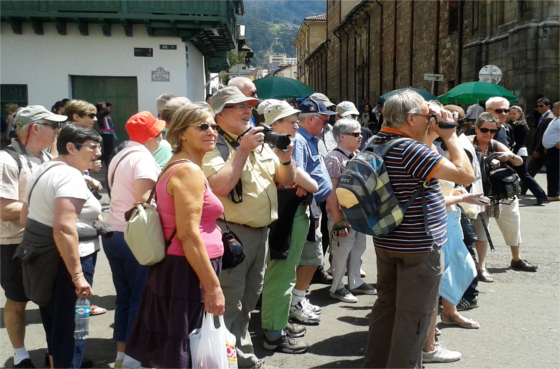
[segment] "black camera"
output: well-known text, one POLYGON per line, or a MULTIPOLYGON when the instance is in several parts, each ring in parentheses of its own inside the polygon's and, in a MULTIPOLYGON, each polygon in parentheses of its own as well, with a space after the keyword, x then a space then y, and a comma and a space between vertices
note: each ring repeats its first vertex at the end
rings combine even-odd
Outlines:
POLYGON ((269 144, 274 146, 283 151, 286 151, 291 142, 289 135, 285 134, 279 134, 274 132, 269 126, 263 125, 262 133, 264 134, 264 141, 269 144))

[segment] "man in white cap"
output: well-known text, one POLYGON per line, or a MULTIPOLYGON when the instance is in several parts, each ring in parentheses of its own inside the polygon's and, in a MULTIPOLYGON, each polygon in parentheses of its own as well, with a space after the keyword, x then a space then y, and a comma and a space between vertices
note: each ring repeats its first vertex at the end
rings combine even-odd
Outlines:
POLYGON ((34 368, 24 345, 25 329, 25 310, 28 300, 24 290, 21 263, 12 259, 16 248, 22 240, 24 229, 19 222, 27 181, 36 167, 41 164, 52 159, 51 155, 44 150, 53 145, 63 122, 67 120, 66 116, 52 113, 42 106, 37 105, 21 108, 14 119, 17 136, 5 150, 0 151, 0 175, 2 182, 0 189, 0 210, 1 214, 0 251, 1 284, 6 296, 6 303, 4 311, 4 320, 7 332, 14 349, 14 368, 34 368))
MULTIPOLYGON (((226 307, 224 317, 227 329, 238 339, 236 345, 239 368, 263 368, 264 362, 255 356, 249 331, 250 313, 255 307, 263 286, 263 281, 267 251, 266 244, 268 230, 267 226, 277 219, 278 215, 277 191, 275 182, 289 186, 294 182, 296 166, 291 159, 293 144, 289 145, 285 152, 276 148, 272 150, 264 141, 263 127, 250 127, 251 112, 258 99, 246 96, 236 87, 225 87, 214 94, 209 101, 216 115, 215 120, 220 127, 218 141, 224 143, 205 155, 203 169, 213 191, 224 205, 224 214, 232 231, 241 239, 246 257, 243 263, 236 267, 222 272, 220 282, 224 294, 226 307)), ((219 227, 226 230, 225 223, 221 220, 217 220, 219 227)))

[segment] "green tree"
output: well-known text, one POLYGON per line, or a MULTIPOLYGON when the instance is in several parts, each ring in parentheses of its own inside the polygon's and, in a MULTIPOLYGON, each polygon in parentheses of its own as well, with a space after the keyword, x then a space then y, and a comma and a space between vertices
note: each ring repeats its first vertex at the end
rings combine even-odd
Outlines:
POLYGON ((246 56, 247 52, 235 53, 231 51, 230 50, 230 54, 231 66, 240 65, 245 65, 246 61, 246 56))

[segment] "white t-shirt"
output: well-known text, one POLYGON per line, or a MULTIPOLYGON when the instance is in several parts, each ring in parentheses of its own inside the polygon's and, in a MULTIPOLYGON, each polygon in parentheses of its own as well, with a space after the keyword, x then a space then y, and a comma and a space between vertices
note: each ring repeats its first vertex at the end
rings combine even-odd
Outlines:
POLYGON ((147 148, 143 145, 136 142, 130 141, 125 148, 116 155, 111 161, 108 171, 109 182, 114 178, 112 185, 108 184, 111 189, 111 200, 108 221, 116 231, 124 232, 126 228, 126 221, 124 217, 125 212, 129 210, 133 207, 135 202, 134 189, 134 181, 141 179, 150 179, 156 182, 161 171, 159 166, 147 148), (137 151, 127 156, 123 161, 119 160, 131 151, 137 151), (118 164, 117 172, 114 171, 118 164))
MULTIPOLYGON (((0 153, 0 176, 1 180, 0 187, 0 198, 23 202, 27 182, 33 171, 40 165, 50 159, 47 155, 42 152, 40 157, 19 155, 22 167, 19 174, 18 164, 11 155, 2 150, 0 153)), ((24 228, 20 225, 19 221, 0 221, 0 245, 20 244, 22 240, 24 228)), ((16 152, 20 152, 16 147, 16 152)), ((11 146, 15 147, 13 143, 11 146)))

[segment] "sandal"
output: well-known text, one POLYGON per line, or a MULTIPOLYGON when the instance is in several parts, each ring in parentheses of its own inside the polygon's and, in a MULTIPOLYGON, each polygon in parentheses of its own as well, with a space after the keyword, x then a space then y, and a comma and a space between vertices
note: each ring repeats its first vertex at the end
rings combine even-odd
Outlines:
POLYGON ((436 327, 435 330, 435 336, 439 336, 441 335, 441 331, 440 329, 436 327))
POLYGON ((442 314, 442 318, 441 320, 443 324, 450 325, 457 325, 467 329, 479 329, 480 327, 479 323, 471 319, 466 318, 460 314, 458 314, 452 317, 442 314))
POLYGON ((107 309, 100 307, 96 305, 91 305, 90 310, 90 315, 92 316, 97 315, 101 315, 107 312, 107 309))
POLYGON ((479 269, 478 272, 477 276, 479 281, 489 283, 493 283, 494 281, 494 279, 492 275, 490 275, 486 269, 479 269))

